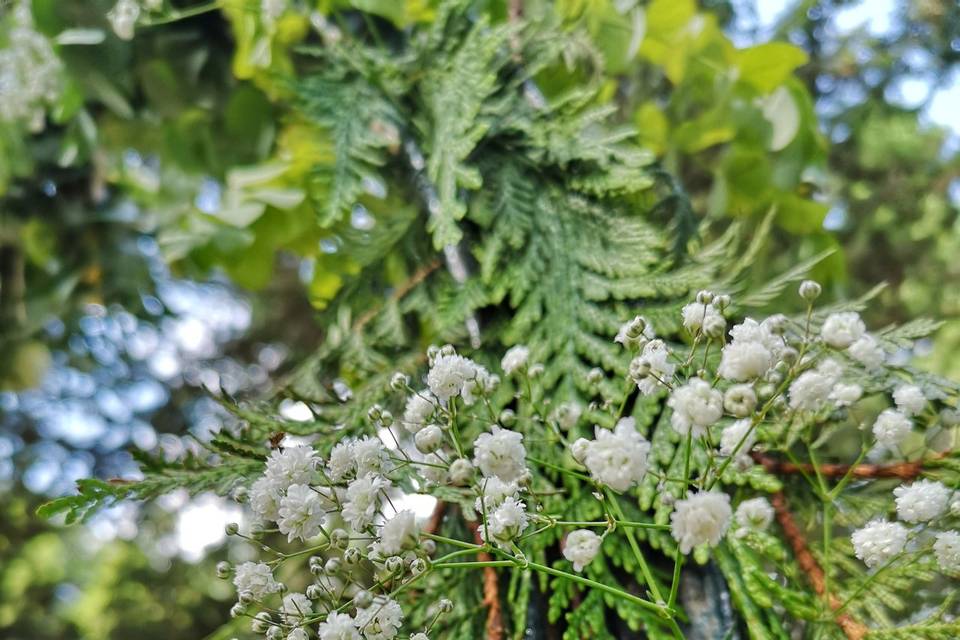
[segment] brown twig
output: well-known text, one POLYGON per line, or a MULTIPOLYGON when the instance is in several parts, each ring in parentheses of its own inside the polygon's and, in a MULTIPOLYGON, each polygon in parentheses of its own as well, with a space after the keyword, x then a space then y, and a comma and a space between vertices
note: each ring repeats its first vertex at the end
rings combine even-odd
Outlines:
MULTIPOLYGON (((778 522, 784 531, 785 536, 789 542, 797 560, 798 564, 808 577, 817 595, 822 596, 825 590, 825 574, 810 551, 805 538, 788 507, 786 498, 781 490, 772 495, 771 502, 774 508, 778 522)), ((841 612, 836 615, 835 620, 849 640, 863 640, 869 631, 867 627, 853 618, 850 614, 841 612)), ((842 605, 839 599, 832 592, 828 598, 829 606, 836 612, 842 605)))
MULTIPOLYGON (((435 260, 417 271, 405 282, 394 290, 388 299, 391 301, 397 301, 404 297, 409 291, 424 280, 434 271, 439 268, 442 264, 440 260, 435 260)), ((353 328, 354 331, 359 331, 377 315, 383 308, 382 306, 371 309, 359 317, 353 328)))
MULTIPOLYGON (((504 640, 504 628, 499 593, 498 577, 496 571, 493 567, 483 567, 483 590, 484 596, 483 603, 488 609, 486 624, 486 640, 504 640)), ((474 523, 469 526, 473 532, 474 539, 477 544, 483 544, 478 525, 474 523)), ((492 556, 486 552, 479 552, 478 560, 484 562, 492 560, 492 556)))
POLYGON ((446 511, 447 503, 442 501, 438 501, 426 525, 423 529, 424 532, 430 534, 435 534, 439 529, 444 517, 446 511))
POLYGON ((752 452, 752 456, 755 461, 763 466, 770 474, 788 474, 805 473, 812 474, 818 471, 821 476, 833 478, 844 477, 850 472, 852 477, 861 479, 884 478, 897 478, 906 481, 915 479, 921 474, 924 464, 946 456, 949 452, 943 452, 926 459, 882 465, 876 464, 864 464, 854 465, 824 463, 815 468, 813 464, 807 463, 796 464, 791 462, 782 461, 758 452, 752 452))

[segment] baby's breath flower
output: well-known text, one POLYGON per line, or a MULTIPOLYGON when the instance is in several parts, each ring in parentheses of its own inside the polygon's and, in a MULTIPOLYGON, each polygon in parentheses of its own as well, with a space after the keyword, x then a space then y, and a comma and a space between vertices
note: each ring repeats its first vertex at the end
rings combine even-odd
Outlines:
POLYGON ((742 418, 750 415, 756 407, 757 403, 757 396, 752 386, 745 384, 739 384, 729 387, 724 393, 724 398, 723 402, 725 410, 736 417, 742 418))
POLYGON ((693 302, 684 306, 681 312, 682 316, 683 325, 690 333, 694 334, 698 332, 702 329, 708 318, 718 318, 723 321, 723 318, 719 311, 711 304, 706 304, 699 302, 693 302))
POLYGON ((878 368, 883 364, 885 357, 885 352, 877 340, 869 334, 865 334, 853 343, 847 350, 847 354, 856 360, 868 369, 872 370, 878 368))
POLYGON ((758 497, 741 502, 735 513, 735 519, 740 526, 747 528, 758 530, 764 530, 768 528, 772 522, 774 515, 774 509, 766 498, 758 497))
POLYGON ((960 573, 960 533, 953 531, 945 531, 937 534, 933 548, 938 564, 942 571, 949 574, 953 574, 960 573))
POLYGON ((342 515, 355 531, 361 531, 371 524, 377 509, 379 493, 390 485, 389 481, 373 473, 369 473, 349 483, 346 493, 346 501, 343 506, 342 515))
POLYGON ((872 431, 879 444, 889 449, 893 449, 899 446, 909 434, 912 428, 912 424, 909 418, 899 411, 892 409, 886 409, 880 413, 875 422, 872 431))
POLYGON ((427 383, 432 393, 442 402, 447 402, 450 398, 461 394, 465 382, 475 377, 476 365, 470 360, 460 355, 452 354, 450 355, 440 355, 433 363, 427 377, 427 383))
POLYGON ((636 429, 633 417, 621 419, 612 431, 595 427, 595 440, 587 443, 583 458, 583 462, 594 479, 616 491, 621 492, 625 491, 635 484, 641 481, 647 470, 647 459, 651 446, 636 429))
POLYGON ((719 451, 722 456, 733 456, 735 451, 740 455, 748 454, 756 440, 756 433, 755 429, 751 430, 752 420, 748 419, 741 419, 732 423, 724 429, 721 435, 719 451), (737 451, 737 445, 743 442, 737 451))
POLYGON ((521 345, 517 345, 510 348, 504 355, 501 361, 501 368, 507 376, 510 376, 526 367, 529 357, 529 349, 525 346, 521 345))
POLYGON ((303 540, 318 535, 326 516, 326 509, 332 504, 309 486, 296 484, 290 486, 281 500, 278 512, 277 524, 281 533, 287 534, 289 542, 296 538, 303 540))
POLYGON ((836 383, 828 398, 838 407, 843 407, 852 405, 861 398, 863 391, 859 384, 836 383))
POLYGON ((871 568, 884 564, 901 553, 905 546, 908 533, 907 529, 902 525, 877 519, 872 521, 862 528, 854 531, 851 538, 856 556, 871 568))
POLYGON ((941 516, 946 511, 951 492, 943 483, 927 480, 919 480, 909 485, 902 485, 895 488, 896 504, 899 519, 909 523, 927 522, 941 516))
POLYGON ((823 407, 843 371, 833 359, 825 359, 814 369, 803 372, 790 386, 788 393, 791 408, 802 410, 814 411, 823 407))
POLYGON ((692 430, 694 437, 698 437, 706 433, 706 429, 719 420, 723 412, 723 397, 719 390, 713 389, 709 383, 699 378, 691 378, 686 384, 674 391, 668 401, 668 406, 674 410, 671 419, 671 425, 680 435, 685 435, 692 430))
POLYGON ((419 531, 414 512, 407 510, 399 512, 390 519, 386 521, 380 531, 379 550, 384 556, 396 555, 406 549, 414 548, 419 538, 419 531))
POLYGON ((411 433, 416 433, 426 425, 431 419, 436 409, 436 400, 432 393, 426 390, 411 395, 407 400, 401 421, 404 427, 411 433))
POLYGON ((679 544, 682 553, 687 554, 695 547, 705 544, 713 546, 719 544, 730 524, 732 514, 729 495, 718 492, 700 492, 678 501, 674 511, 671 515, 671 534, 679 544))
POLYGON ((575 571, 579 572, 595 558, 600 549, 602 538, 592 531, 584 529, 577 529, 569 533, 566 537, 562 551, 564 558, 572 563, 575 571))
POLYGON ((641 353, 630 363, 629 375, 637 385, 641 395, 650 395, 671 381, 677 366, 669 361, 670 352, 665 343, 660 339, 651 340, 645 344, 641 353))
POLYGON ((523 439, 522 434, 492 425, 491 432, 480 434, 474 442, 474 464, 479 467, 484 476, 496 476, 505 481, 518 480, 526 470, 526 451, 522 443, 523 439))
POLYGON ((855 312, 838 312, 828 316, 821 327, 821 336, 826 344, 837 349, 846 349, 866 334, 866 328, 859 314, 855 312))
POLYGON ((253 600, 257 601, 262 600, 265 596, 279 591, 279 586, 273 576, 271 568, 265 563, 244 562, 236 567, 233 582, 239 594, 245 592, 251 594, 253 600))
POLYGON ((901 385, 894 390, 893 397, 898 409, 904 414, 908 416, 913 416, 921 413, 926 405, 926 399, 921 389, 915 385, 901 385))
POLYGON ((361 637, 354 620, 350 615, 333 611, 328 614, 325 621, 320 624, 318 630, 319 640, 360 640, 361 637))
POLYGON ((523 532, 528 523, 528 517, 526 511, 526 504, 512 496, 508 496, 492 513, 488 513, 486 522, 482 524, 479 529, 484 540, 488 539, 501 545, 507 545, 523 532))
POLYGON ((313 612, 310 600, 302 593, 291 593, 283 596, 283 607, 284 621, 288 624, 293 625, 298 624, 299 621, 313 612))

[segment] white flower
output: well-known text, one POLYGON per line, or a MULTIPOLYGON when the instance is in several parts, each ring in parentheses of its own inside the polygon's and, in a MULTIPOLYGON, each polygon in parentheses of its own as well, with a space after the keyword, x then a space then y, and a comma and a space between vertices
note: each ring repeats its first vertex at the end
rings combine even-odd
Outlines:
POLYGON ((621 419, 612 431, 595 427, 595 440, 589 442, 583 455, 583 462, 594 479, 618 492, 625 491, 635 484, 640 482, 647 471, 649 450, 651 446, 636 429, 633 417, 621 419))
POLYGON ((895 488, 896 506, 899 519, 909 523, 927 522, 940 516, 946 511, 950 497, 951 492, 943 483, 927 480, 919 480, 909 485, 902 485, 895 488))
POLYGON ((471 360, 459 355, 439 355, 431 367, 427 377, 427 383, 432 393, 442 402, 446 402, 451 398, 461 393, 465 382, 473 378, 477 367, 471 360))
POLYGON ((758 497, 741 502, 735 513, 735 519, 742 527, 760 530, 766 530, 770 525, 774 517, 774 509, 766 498, 758 497))
POLYGON ((309 636, 306 630, 301 627, 297 627, 290 631, 290 633, 286 636, 286 640, 309 640, 309 636))
POLYGON ((885 356, 884 350, 875 338, 869 334, 865 334, 851 345, 847 351, 847 354, 869 369, 876 369, 884 362, 885 356))
POLYGON ((134 35, 134 28, 140 13, 140 7, 137 0, 119 0, 115 6, 108 12, 107 17, 115 34, 120 38, 124 40, 131 40, 134 35))
POLYGON ((262 476, 250 486, 249 497, 249 502, 252 509, 259 518, 266 521, 275 521, 278 516, 280 493, 272 479, 266 476, 262 476))
POLYGON ((886 448, 891 449, 897 448, 909 434, 912 428, 912 424, 909 418, 899 411, 892 409, 886 409, 880 413, 875 422, 872 431, 878 442, 886 448))
POLYGON ((837 349, 846 349, 866 334, 866 328, 858 313, 854 312, 840 312, 829 315, 824 322, 821 329, 821 336, 826 344, 837 349))
POLYGON ((756 407, 757 401, 756 393, 750 385, 742 384, 730 386, 724 393, 724 407, 727 411, 735 416, 742 418, 751 414, 756 407))
POLYGON ((723 395, 706 381, 696 377, 690 379, 687 384, 675 390, 669 399, 667 404, 674 410, 671 419, 671 425, 680 435, 685 435, 692 430, 694 438, 706 433, 706 429, 722 417, 723 409, 723 395))
POLYGON ((723 348, 721 362, 718 369, 718 374, 728 380, 743 381, 762 377, 776 362, 776 356, 779 348, 783 344, 771 333, 767 327, 748 318, 742 323, 731 328, 732 341, 723 348))
POLYGON ((393 516, 390 520, 386 521, 380 531, 380 541, 379 550, 383 555, 390 556, 397 555, 402 551, 413 547, 417 544, 419 537, 419 528, 417 524, 415 515, 412 511, 404 510, 393 516))
POLYGON ((501 428, 495 425, 490 433, 481 433, 474 442, 474 464, 479 467, 484 476, 496 476, 505 481, 517 480, 523 476, 527 469, 525 461, 526 451, 522 443, 523 437, 520 433, 501 428))
POLYGON ((682 553, 687 554, 695 547, 705 544, 715 546, 720 542, 729 526, 732 515, 729 495, 718 492, 701 492, 692 494, 688 498, 678 501, 675 509, 671 516, 671 534, 678 543, 682 553))
POLYGON ((484 479, 481 486, 483 501, 478 497, 475 502, 476 511, 481 513, 485 510, 491 510, 498 506, 508 497, 519 498, 519 485, 514 481, 506 482, 495 476, 484 479))
POLYGON ((390 483, 385 479, 373 473, 369 473, 354 480, 348 485, 346 493, 346 501, 343 506, 342 515, 355 531, 361 531, 371 524, 378 508, 380 491, 386 489, 390 483))
POLYGON ((926 405, 926 399, 921 389, 915 385, 903 385, 896 388, 893 394, 893 398, 899 410, 907 416, 913 416, 921 413, 926 405))
POLYGON ((281 490, 293 484, 307 484, 315 479, 318 460, 312 447, 300 445, 273 451, 266 462, 265 476, 271 478, 281 490))
POLYGON ((878 519, 872 521, 862 528, 854 531, 851 538, 856 556, 870 568, 884 564, 899 554, 905 546, 908 532, 902 524, 883 521, 878 519))
POLYGON ((834 360, 828 359, 823 361, 814 369, 806 371, 799 376, 789 387, 789 404, 792 409, 815 411, 823 407, 827 401, 842 371, 838 364, 834 360))
POLYGON ((480 525, 481 537, 485 540, 489 539, 500 544, 508 544, 521 533, 527 527, 528 521, 525 504, 521 501, 512 496, 508 496, 492 513, 488 513, 486 522, 480 525))
POLYGON ((416 433, 426 425, 431 419, 436 408, 435 398, 431 392, 424 391, 411 395, 407 400, 402 419, 403 426, 411 433, 416 433))
POLYGON ((561 430, 568 431, 576 425, 582 414, 583 409, 581 405, 575 402, 567 402, 559 405, 553 412, 553 417, 561 430))
POLYGON ((937 534, 933 548, 939 567, 946 573, 952 574, 960 572, 960 533, 953 531, 946 531, 937 534))
POLYGON ((287 624, 296 624, 301 619, 313 613, 311 601, 302 593, 291 593, 283 596, 283 609, 284 619, 287 624))
POLYGON ((233 581, 238 593, 249 593, 257 601, 262 600, 265 596, 280 591, 280 585, 274 579, 271 568, 265 563, 244 562, 236 567, 233 581))
POLYGON ((335 482, 339 482, 343 480, 354 471, 354 456, 352 447, 353 441, 349 437, 339 442, 332 448, 327 465, 327 475, 335 482))
POLYGON ((592 531, 584 529, 578 529, 569 533, 566 537, 562 552, 565 559, 573 563, 573 567, 575 571, 579 572, 594 559, 599 551, 603 539, 592 531))
POLYGON ((670 351, 662 340, 656 339, 648 342, 644 347, 640 355, 631 362, 630 369, 630 376, 636 383, 641 395, 650 395, 663 386, 663 382, 668 382, 672 379, 677 366, 669 361, 670 351))
POLYGON ((377 596, 370 607, 357 610, 356 624, 367 640, 391 640, 396 637, 404 617, 401 607, 397 602, 386 596, 377 596))
POLYGON ((450 463, 449 470, 449 477, 451 482, 456 485, 461 485, 470 481, 474 473, 474 466, 468 459, 462 458, 457 458, 450 463))
POLYGON ((329 506, 329 501, 323 498, 309 486, 295 484, 288 488, 285 496, 281 498, 280 503, 277 522, 280 532, 288 535, 288 541, 298 538, 302 540, 316 536, 319 532, 325 518, 326 507, 329 506))
POLYGON ((382 441, 378 438, 368 436, 360 439, 353 442, 351 449, 355 464, 357 477, 368 473, 380 473, 383 469, 388 459, 388 455, 382 441))
POLYGON ((335 612, 331 612, 327 616, 326 620, 319 625, 318 632, 319 640, 360 640, 361 637, 357 629, 353 618, 347 614, 335 612))
POLYGON ((829 398, 838 407, 850 406, 861 398, 863 391, 861 386, 857 384, 837 383, 830 393, 829 398))
POLYGON ((477 398, 488 394, 495 390, 500 381, 499 377, 492 374, 480 365, 476 365, 476 369, 474 377, 465 381, 461 393, 464 403, 468 406, 472 406, 475 402, 477 398))
POLYGON ((510 348, 504 355, 501 361, 501 367, 505 374, 509 376, 525 367, 529 358, 529 349, 525 346, 521 345, 517 345, 510 348))
POLYGON ((711 304, 705 304, 694 302, 684 306, 682 310, 683 326, 691 333, 696 333, 702 329, 704 325, 710 322, 724 321, 723 317, 717 309, 711 304))
POLYGON ((719 451, 721 455, 728 457, 734 455, 735 450, 741 455, 748 453, 753 446, 756 440, 756 433, 755 429, 751 430, 752 420, 748 419, 742 419, 734 422, 725 428, 721 434, 720 445, 719 451), (737 446, 743 440, 743 444, 737 450, 737 446))
POLYGON ((436 425, 429 425, 416 433, 414 437, 415 445, 418 450, 423 453, 431 453, 440 448, 443 442, 443 433, 440 427, 436 425))
POLYGON ((418 632, 418 633, 413 634, 410 636, 410 640, 430 640, 428 635, 427 634, 422 632, 418 632))

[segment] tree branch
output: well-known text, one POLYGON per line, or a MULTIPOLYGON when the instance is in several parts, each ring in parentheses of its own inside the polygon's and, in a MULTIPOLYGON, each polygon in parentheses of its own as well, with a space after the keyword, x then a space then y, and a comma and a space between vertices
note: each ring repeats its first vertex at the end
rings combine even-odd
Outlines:
POLYGON ((950 452, 943 452, 929 458, 913 461, 888 464, 884 465, 876 464, 861 464, 857 465, 837 464, 821 464, 815 468, 813 464, 807 463, 797 464, 780 460, 759 452, 753 452, 751 455, 755 462, 762 465, 766 471, 772 474, 785 475, 803 473, 813 474, 818 472, 822 477, 841 478, 851 472, 852 477, 862 479, 889 478, 898 478, 905 481, 913 480, 920 475, 925 464, 947 456, 950 452))
MULTIPOLYGON (((798 564, 808 577, 817 595, 822 596, 825 591, 825 574, 810 551, 805 538, 789 509, 785 495, 781 490, 772 495, 771 501, 778 521, 795 554, 798 564)), ((863 640, 869 631, 867 627, 855 619, 848 613, 838 613, 835 617, 836 622, 849 640, 863 640)), ((829 596, 829 606, 835 611, 841 607, 841 602, 832 592, 829 596)))

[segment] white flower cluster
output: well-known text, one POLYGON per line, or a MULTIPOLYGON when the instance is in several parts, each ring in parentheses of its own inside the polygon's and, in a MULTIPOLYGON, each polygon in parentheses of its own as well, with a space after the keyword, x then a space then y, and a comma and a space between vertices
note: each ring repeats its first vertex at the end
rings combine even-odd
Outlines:
MULTIPOLYGON (((898 520, 913 525, 931 525, 948 513, 953 491, 940 482, 923 479, 893 489, 898 520)), ((889 522, 877 519, 872 521, 851 535, 856 555, 869 567, 873 568, 896 560, 904 550, 912 532, 900 522, 889 522)), ((944 572, 951 575, 960 571, 960 533, 953 531, 936 533, 933 551, 940 567, 944 572)))
POLYGON ((624 418, 619 421, 612 431, 596 427, 594 440, 588 441, 582 438, 573 444, 572 451, 575 458, 585 466, 596 481, 618 492, 623 492, 641 481, 647 471, 647 461, 650 445, 636 429, 634 418, 624 418))
MULTIPOLYGON (((24 124, 33 133, 44 129, 46 111, 58 100, 62 90, 62 79, 63 65, 57 56, 49 39, 35 29, 31 9, 31 3, 26 0, 17 0, 7 15, 7 34, 0 33, 5 42, 0 51, 0 123, 13 123, 24 124)), ((0 18, 5 17, 0 11, 0 18)))

